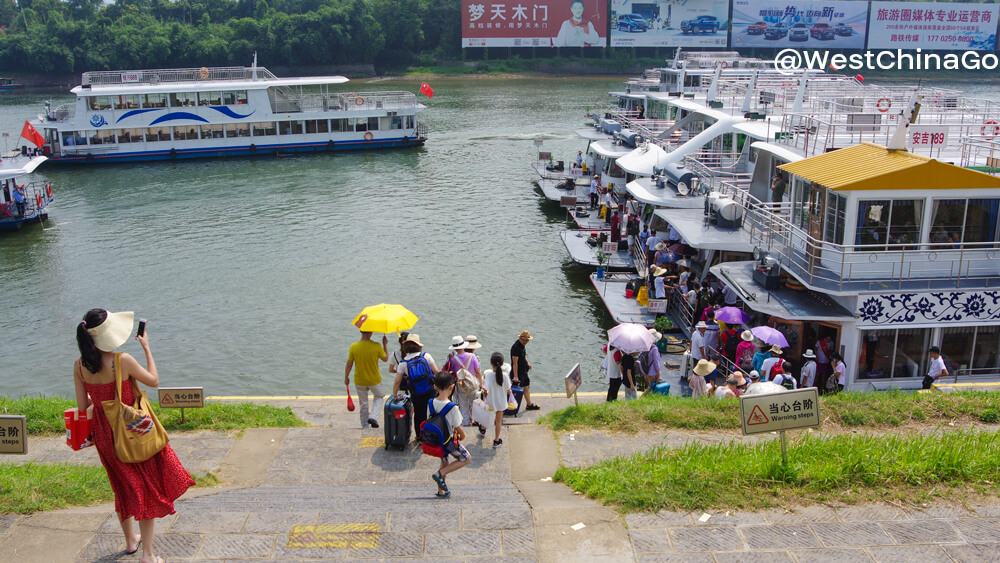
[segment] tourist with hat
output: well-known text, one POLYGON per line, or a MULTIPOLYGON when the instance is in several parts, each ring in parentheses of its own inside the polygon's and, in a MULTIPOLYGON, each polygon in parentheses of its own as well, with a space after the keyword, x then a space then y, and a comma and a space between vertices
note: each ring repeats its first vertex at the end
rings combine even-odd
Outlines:
POLYGON ((526 403, 525 410, 539 410, 540 406, 531 402, 530 391, 530 379, 529 374, 531 367, 531 363, 527 361, 525 345, 534 338, 528 330, 522 330, 518 336, 516 342, 512 345, 510 354, 511 360, 511 378, 514 385, 519 385, 523 390, 523 397, 526 403))
POLYGON ((800 373, 800 387, 804 388, 815 386, 817 365, 816 356, 812 349, 807 349, 802 355, 802 357, 805 361, 800 373))
POLYGON ((437 394, 432 384, 429 391, 419 392, 417 390, 427 388, 423 381, 418 385, 411 379, 410 366, 419 371, 427 369, 432 377, 437 375, 440 371, 429 353, 423 352, 423 345, 418 334, 409 333, 403 344, 402 350, 404 354, 403 361, 397 366, 397 374, 393 384, 393 396, 402 397, 400 390, 401 383, 405 380, 410 391, 410 397, 413 407, 413 419, 415 435, 419 437, 421 424, 427 420, 429 403, 437 394))
POLYGON ((740 333, 740 342, 737 347, 734 362, 741 370, 748 371, 751 369, 755 348, 753 343, 754 337, 750 330, 745 330, 740 333))
POLYGON ((701 359, 695 366, 689 379, 689 384, 692 390, 692 397, 696 398, 705 396, 709 393, 706 378, 716 370, 717 364, 706 359, 701 359))
POLYGON ((765 360, 772 357, 770 350, 770 346, 761 340, 756 338, 755 337, 754 344, 756 347, 756 351, 754 354, 751 364, 751 370, 757 371, 762 373, 761 368, 762 365, 765 360))
POLYGON ((590 201, 590 208, 595 209, 598 205, 600 178, 600 174, 595 174, 592 179, 590 185, 589 193, 590 201))
POLYGON ((738 397, 738 387, 743 384, 740 381, 744 379, 735 375, 729 375, 726 380, 725 385, 720 387, 715 390, 714 397, 718 399, 729 398, 734 398, 738 397))
POLYGON ((483 386, 481 369, 478 358, 473 354, 466 350, 468 343, 462 336, 458 335, 453 337, 449 356, 444 369, 453 373, 455 377, 455 390, 453 398, 462 416, 462 426, 468 426, 473 425, 472 412, 472 405, 476 397, 477 391, 481 390, 483 386))
POLYGON ((759 370, 758 370, 761 376, 761 381, 770 381, 773 377, 774 373, 772 373, 775 367, 780 362, 783 351, 781 347, 777 345, 772 345, 769 351, 771 357, 766 359, 762 362, 759 370))

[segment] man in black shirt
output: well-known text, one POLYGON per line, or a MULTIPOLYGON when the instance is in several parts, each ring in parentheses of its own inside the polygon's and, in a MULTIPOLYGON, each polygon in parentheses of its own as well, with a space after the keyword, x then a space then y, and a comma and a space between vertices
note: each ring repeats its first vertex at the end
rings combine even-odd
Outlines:
POLYGON ((533 338, 528 330, 523 330, 519 335, 517 341, 512 345, 510 354, 511 358, 511 376, 512 382, 516 385, 520 385, 523 389, 523 396, 526 403, 526 410, 539 410, 540 406, 531 402, 530 395, 530 385, 529 372, 531 368, 531 364, 526 360, 525 353, 525 345, 533 338))

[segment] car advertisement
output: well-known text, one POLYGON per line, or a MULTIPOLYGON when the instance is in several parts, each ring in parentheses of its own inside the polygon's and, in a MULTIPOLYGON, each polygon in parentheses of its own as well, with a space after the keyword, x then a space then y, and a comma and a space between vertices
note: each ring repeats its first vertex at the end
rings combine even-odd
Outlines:
POLYGON ((732 47, 770 47, 779 48, 798 47, 812 49, 864 49, 868 12, 868 2, 860 1, 799 2, 794 4, 769 0, 733 0, 733 11, 730 43, 732 47))
POLYGON ((897 2, 876 1, 871 3, 871 25, 868 42, 868 49, 910 49, 921 48, 927 50, 996 50, 997 18, 1000 4, 897 2))
POLYGON ((504 0, 462 0, 463 47, 606 47, 607 5, 605 0, 504 0))
POLYGON ((728 24, 729 0, 611 0, 610 33, 612 47, 726 47, 728 40, 728 24))

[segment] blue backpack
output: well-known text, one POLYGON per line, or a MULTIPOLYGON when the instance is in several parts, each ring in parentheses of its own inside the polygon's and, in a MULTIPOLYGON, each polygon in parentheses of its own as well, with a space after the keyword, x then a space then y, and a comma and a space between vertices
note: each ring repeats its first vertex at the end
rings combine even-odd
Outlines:
POLYGON ((417 357, 405 360, 407 367, 407 378, 409 382, 409 387, 414 395, 425 395, 429 393, 433 390, 433 379, 430 365, 421 352, 417 357))
POLYGON ((424 453, 433 457, 442 458, 456 449, 454 440, 446 418, 449 411, 457 405, 450 401, 440 412, 434 413, 434 405, 433 400, 429 404, 429 418, 421 424, 420 433, 421 446, 424 453))

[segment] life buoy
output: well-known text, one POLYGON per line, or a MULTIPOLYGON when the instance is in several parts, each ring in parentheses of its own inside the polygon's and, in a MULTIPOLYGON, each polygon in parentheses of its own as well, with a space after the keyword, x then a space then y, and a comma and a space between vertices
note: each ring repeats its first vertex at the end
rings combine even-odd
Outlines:
POLYGON ((877 101, 876 105, 876 109, 880 112, 885 113, 890 109, 892 104, 890 99, 886 98, 882 98, 877 101))
POLYGON ((988 140, 992 141, 997 135, 1000 135, 1000 125, 997 121, 993 120, 987 120, 981 128, 981 133, 986 141, 988 140))
POLYGON ((789 88, 793 85, 792 84, 791 82, 785 82, 782 84, 782 88, 785 89, 789 88))
POLYGON ((364 105, 365 101, 365 99, 363 97, 359 96, 355 98, 355 104, 359 106, 364 105))
POLYGON ((208 79, 210 75, 209 71, 206 67, 202 67, 199 71, 198 75, 201 80, 203 80, 208 79))
POLYGON ((171 159, 176 159, 176 150, 175 148, 171 148, 169 152, 169 155, 171 159))
POLYGON ((720 66, 724 69, 728 68, 728 62, 726 61, 721 61, 720 66))
POLYGON ((35 195, 36 199, 37 208, 40 210, 42 206, 42 200, 41 195, 36 193, 35 195))
POLYGON ((256 148, 255 144, 251 144, 249 147, 249 152, 252 154, 256 152, 256 148))
POLYGON ((46 186, 46 192, 48 197, 51 198, 52 196, 52 188, 50 183, 47 183, 46 186))
POLYGON ((373 138, 373 133, 369 131, 365 133, 364 138, 367 141, 371 141, 373 138))

